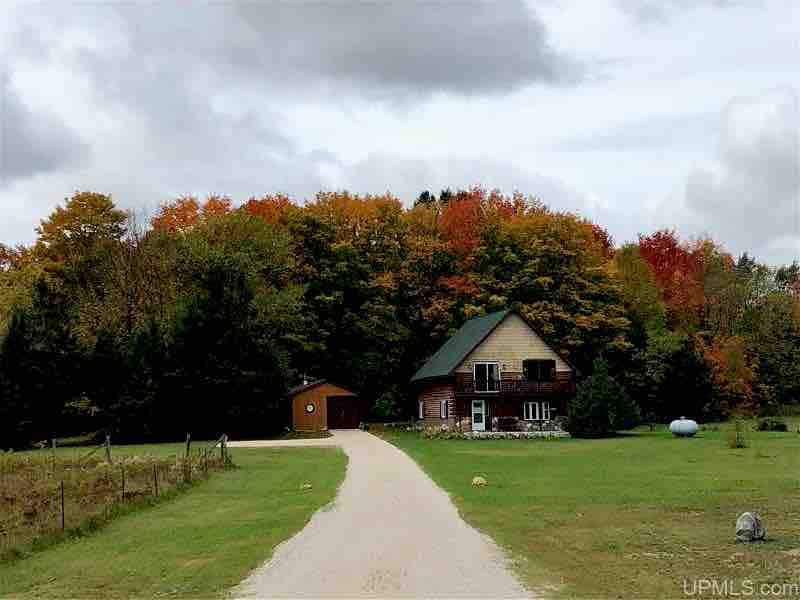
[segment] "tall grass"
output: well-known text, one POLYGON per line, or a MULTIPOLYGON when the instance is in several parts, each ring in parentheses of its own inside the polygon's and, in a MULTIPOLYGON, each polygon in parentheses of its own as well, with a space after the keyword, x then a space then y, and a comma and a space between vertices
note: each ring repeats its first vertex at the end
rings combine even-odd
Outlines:
POLYGON ((218 456, 194 455, 187 457, 124 456, 111 463, 98 456, 80 457, 39 452, 26 454, 0 453, 0 560, 14 558, 24 551, 73 533, 90 530, 111 519, 126 506, 149 502, 213 471, 224 468, 225 462, 218 456))

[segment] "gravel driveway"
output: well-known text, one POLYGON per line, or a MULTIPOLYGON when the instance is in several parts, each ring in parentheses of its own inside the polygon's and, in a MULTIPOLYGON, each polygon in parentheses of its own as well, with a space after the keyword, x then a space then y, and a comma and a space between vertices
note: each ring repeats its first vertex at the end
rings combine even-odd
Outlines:
POLYGON ((276 548, 273 558, 250 574, 233 592, 233 596, 247 598, 346 597, 531 597, 510 570, 502 552, 491 540, 465 523, 446 494, 403 452, 369 433, 348 430, 334 432, 333 438, 321 439, 230 443, 238 447, 341 446, 349 457, 347 474, 337 497, 332 505, 317 512, 303 530, 276 548))

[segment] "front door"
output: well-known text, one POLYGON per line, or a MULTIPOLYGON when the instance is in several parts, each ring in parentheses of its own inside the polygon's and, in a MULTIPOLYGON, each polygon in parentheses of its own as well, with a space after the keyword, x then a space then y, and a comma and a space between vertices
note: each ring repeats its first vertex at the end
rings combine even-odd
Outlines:
POLYGON ((472 431, 485 431, 485 420, 486 416, 485 409, 485 400, 474 400, 472 403, 472 431))

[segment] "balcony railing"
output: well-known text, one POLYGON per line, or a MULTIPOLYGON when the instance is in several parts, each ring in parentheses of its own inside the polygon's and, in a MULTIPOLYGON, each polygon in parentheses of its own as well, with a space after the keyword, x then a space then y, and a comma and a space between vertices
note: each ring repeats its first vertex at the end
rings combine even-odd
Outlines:
POLYGON ((467 394, 475 393, 521 395, 559 393, 566 393, 574 391, 574 383, 569 380, 558 380, 547 382, 541 382, 522 380, 508 380, 496 381, 482 382, 476 387, 474 380, 461 379, 456 382, 456 393, 467 394))

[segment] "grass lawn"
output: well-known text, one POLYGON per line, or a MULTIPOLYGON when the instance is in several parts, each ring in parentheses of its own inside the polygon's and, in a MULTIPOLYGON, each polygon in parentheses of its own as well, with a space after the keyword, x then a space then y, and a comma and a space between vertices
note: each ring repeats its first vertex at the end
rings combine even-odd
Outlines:
POLYGON ((747 578, 757 587, 764 583, 800 583, 800 434, 748 432, 749 448, 733 450, 726 445, 726 430, 702 432, 692 439, 676 439, 665 431, 637 433, 606 440, 427 440, 414 433, 384 432, 384 437, 406 451, 451 495, 464 518, 509 550, 523 579, 546 595, 593 597, 683 597, 684 578, 690 583, 699 578, 735 579, 740 587, 747 578), (765 520, 768 541, 760 544, 734 544, 735 517, 747 510, 757 510, 765 520), (489 485, 484 489, 470 486, 474 475, 486 476, 489 485))
MULTIPOLYGON (((333 499, 345 473, 346 457, 340 450, 325 448, 289 449, 236 449, 230 449, 233 460, 239 468, 214 475, 171 500, 121 517, 90 536, 66 541, 18 561, 0 564, 0 597, 102 598, 109 597, 219 597, 270 556, 274 547, 304 526, 316 510, 333 499), (300 486, 306 482, 312 483, 313 489, 302 491, 300 486)), ((141 446, 115 446, 114 455, 147 453, 160 456, 181 452, 182 443, 141 446)), ((57 452, 80 453, 86 449, 64 448, 57 452)))

